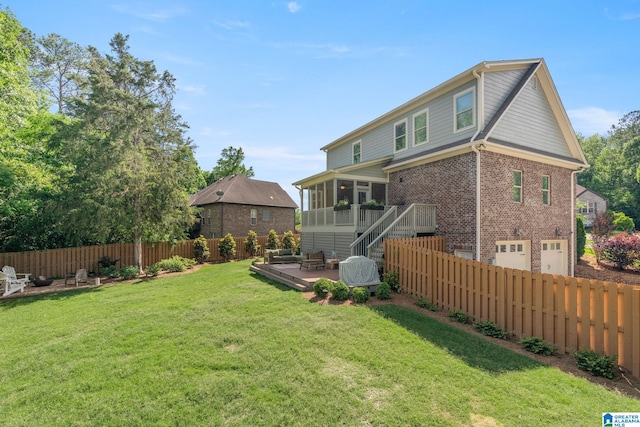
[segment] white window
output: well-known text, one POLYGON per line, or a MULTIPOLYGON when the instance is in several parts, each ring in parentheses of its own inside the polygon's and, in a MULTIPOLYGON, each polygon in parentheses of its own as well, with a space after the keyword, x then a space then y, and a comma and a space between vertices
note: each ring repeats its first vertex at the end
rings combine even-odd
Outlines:
POLYGON ((264 221, 269 221, 270 219, 270 211, 268 210, 263 210, 263 212, 262 216, 264 221))
POLYGON ((550 177, 546 175, 542 175, 542 204, 545 205, 550 205, 550 177))
POLYGON ((428 109, 426 109, 413 115, 413 123, 414 141, 414 145, 417 145, 428 142, 428 109))
POLYGON ((251 225, 257 225, 257 210, 255 209, 251 209, 251 225))
POLYGON ((407 148, 407 119, 399 122, 394 123, 394 130, 395 152, 403 150, 407 148))
POLYGON ((472 88, 464 92, 454 95, 454 132, 456 132, 475 126, 475 88, 472 88))
POLYGON ((579 210, 579 212, 584 214, 597 212, 597 203, 595 202, 586 202, 586 206, 581 207, 579 210))
POLYGON ((519 203, 523 202, 522 201, 522 171, 516 171, 518 170, 514 171, 513 172, 513 201, 519 203))
POLYGON ((353 164, 357 164, 361 162, 361 141, 357 141, 352 144, 352 162, 353 164))

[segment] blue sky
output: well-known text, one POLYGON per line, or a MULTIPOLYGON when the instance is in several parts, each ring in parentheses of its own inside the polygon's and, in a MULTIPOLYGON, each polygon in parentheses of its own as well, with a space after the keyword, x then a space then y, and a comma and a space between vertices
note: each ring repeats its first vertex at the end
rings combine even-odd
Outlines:
POLYGON ((93 45, 106 54, 109 40, 117 31, 128 35, 132 53, 141 60, 153 60, 160 71, 167 70, 177 78, 176 110, 190 126, 190 136, 198 147, 195 155, 201 167, 210 171, 226 146, 243 147, 246 166, 253 166, 257 179, 278 182, 299 204, 299 196, 290 183, 325 170, 325 156, 319 148, 484 60, 485 61, 544 57, 575 130, 586 135, 603 134, 624 114, 639 108, 640 92, 640 1, 577 1, 497 2, 391 1, 265 1, 251 0, 208 1, 64 0, 53 2, 38 0, 11 0, 1 3, 13 11, 22 24, 40 37, 53 32, 82 45, 93 45))

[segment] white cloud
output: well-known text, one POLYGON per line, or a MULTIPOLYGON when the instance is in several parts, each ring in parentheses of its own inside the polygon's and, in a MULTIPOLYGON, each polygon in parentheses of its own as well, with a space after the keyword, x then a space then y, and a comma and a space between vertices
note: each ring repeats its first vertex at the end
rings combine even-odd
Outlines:
POLYGON ((225 22, 218 21, 214 21, 214 24, 219 27, 225 29, 229 30, 242 29, 247 29, 251 27, 251 23, 244 21, 223 21, 225 22))
POLYGON ((184 85, 184 86, 180 85, 177 89, 200 96, 205 94, 205 90, 203 85, 198 86, 184 85))
POLYGON ((177 16, 187 15, 188 11, 186 8, 179 6, 167 9, 145 10, 138 8, 131 7, 131 4, 113 4, 111 6, 113 10, 120 13, 134 16, 142 19, 159 22, 165 22, 177 16))
POLYGON ((581 133, 585 136, 590 136, 597 133, 598 134, 604 135, 610 130, 611 126, 617 123, 622 116, 620 112, 614 111, 610 111, 600 108, 591 106, 578 109, 568 110, 567 112, 573 125, 575 131, 581 133))
POLYGON ((202 136, 209 137, 227 137, 233 134, 229 131, 221 131, 215 132, 213 128, 209 127, 204 127, 206 128, 201 129, 199 133, 198 134, 202 136))
POLYGON ((302 6, 300 5, 295 1, 292 1, 287 4, 287 5, 289 12, 293 14, 297 13, 300 10, 302 6))

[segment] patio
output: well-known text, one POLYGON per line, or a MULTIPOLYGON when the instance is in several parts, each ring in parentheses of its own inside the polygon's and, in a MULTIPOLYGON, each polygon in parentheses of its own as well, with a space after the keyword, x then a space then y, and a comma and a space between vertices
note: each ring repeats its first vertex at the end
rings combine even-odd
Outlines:
POLYGON ((269 264, 261 262, 255 262, 250 268, 250 270, 268 278, 272 279, 297 290, 304 291, 308 291, 312 290, 314 284, 319 278, 324 277, 334 281, 339 280, 339 269, 327 267, 311 268, 300 267, 299 263, 279 264, 269 264))

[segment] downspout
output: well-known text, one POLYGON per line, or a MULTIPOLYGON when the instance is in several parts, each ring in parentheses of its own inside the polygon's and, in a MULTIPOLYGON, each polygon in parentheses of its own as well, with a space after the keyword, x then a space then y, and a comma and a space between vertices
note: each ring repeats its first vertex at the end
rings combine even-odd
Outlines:
POLYGON ((476 242, 475 259, 480 262, 481 258, 481 232, 480 228, 481 204, 481 192, 480 181, 481 175, 480 171, 481 167, 480 158, 480 154, 478 146, 484 146, 481 144, 472 144, 484 126, 484 74, 483 72, 479 74, 473 69, 472 74, 477 79, 478 85, 478 102, 477 100, 478 108, 477 130, 471 138, 471 150, 475 153, 476 161, 476 235, 476 242))

